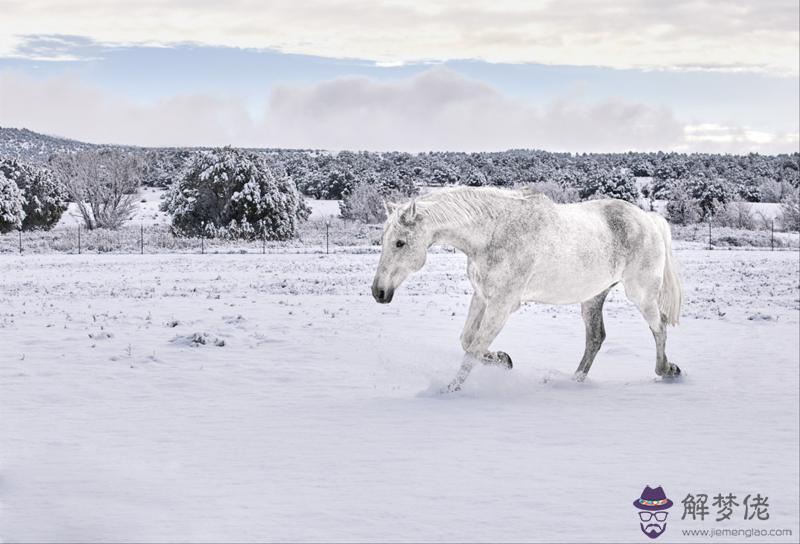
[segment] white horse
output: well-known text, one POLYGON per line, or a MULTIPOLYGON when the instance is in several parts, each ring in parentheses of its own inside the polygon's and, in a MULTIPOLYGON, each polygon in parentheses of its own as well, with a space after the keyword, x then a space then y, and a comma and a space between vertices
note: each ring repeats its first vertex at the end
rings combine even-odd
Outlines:
POLYGON ((617 199, 596 200, 571 204, 557 204, 536 192, 464 187, 433 192, 404 205, 387 204, 388 217, 384 227, 381 256, 372 287, 373 297, 380 303, 390 303, 395 290, 409 275, 423 267, 429 246, 438 243, 449 244, 468 256, 468 276, 475 289, 460 342, 465 352, 460 370, 448 387, 450 391, 459 390, 476 362, 512 367, 511 358, 504 352, 487 350, 510 316, 525 301, 559 304, 581 303, 586 332, 585 352, 575 374, 575 380, 583 382, 605 337, 602 309, 607 293, 617 283, 622 283, 627 297, 638 307, 654 335, 656 346, 656 374, 668 378, 680 376, 680 367, 669 362, 665 353, 666 326, 678 324, 682 293, 671 246, 670 226, 661 216, 617 199))

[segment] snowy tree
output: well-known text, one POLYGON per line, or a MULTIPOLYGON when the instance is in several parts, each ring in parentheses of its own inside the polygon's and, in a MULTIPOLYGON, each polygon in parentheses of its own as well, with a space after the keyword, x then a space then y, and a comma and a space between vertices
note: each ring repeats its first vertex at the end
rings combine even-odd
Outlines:
POLYGON ((764 179, 760 187, 760 202, 778 203, 795 191, 789 182, 783 181, 779 181, 768 179, 764 179))
POLYGON ((360 183, 348 192, 339 204, 342 218, 360 221, 366 223, 379 223, 385 221, 386 217, 384 205, 384 197, 376 184, 368 183, 360 183))
POLYGON ((391 169, 380 172, 370 172, 365 180, 346 191, 340 204, 340 213, 343 218, 358 220, 367 223, 377 223, 386 220, 384 201, 399 201, 406 200, 418 193, 418 188, 411 176, 401 174, 397 170, 391 169))
POLYGON ((116 149, 103 149, 56 155, 51 161, 51 167, 57 179, 65 187, 70 197, 76 204, 87 229, 101 228, 116 229, 131 217, 137 202, 137 195, 142 173, 141 162, 132 154, 116 149))
POLYGON ((653 166, 651 162, 646 159, 642 158, 632 160, 630 164, 630 168, 632 173, 635 177, 653 177, 653 166))
POLYGON ((24 201, 22 193, 14 181, 7 178, 4 173, 0 170, 0 233, 4 233, 22 228, 23 221, 25 217, 25 213, 23 209, 24 201))
POLYGON ((681 225, 685 225, 697 222, 700 216, 700 211, 697 202, 691 195, 687 182, 684 180, 673 180, 673 184, 669 192, 666 207, 667 218, 672 222, 681 225))
POLYGON ((195 151, 184 149, 156 149, 146 151, 140 155, 143 169, 142 174, 142 184, 148 186, 165 188, 169 186, 183 175, 183 171, 190 160, 195 151))
POLYGON ((169 190, 162 203, 162 210, 172 213, 172 229, 178 236, 200 236, 248 239, 286 240, 294 236, 297 222, 309 213, 294 183, 288 176, 273 171, 263 157, 242 150, 226 147, 199 153, 189 167, 184 177, 169 190))
POLYGON ((691 195, 697 202, 700 212, 700 219, 704 221, 711 218, 719 211, 723 210, 727 203, 732 200, 733 191, 731 185, 724 179, 717 177, 710 177, 702 173, 691 175, 686 178, 686 185, 687 189, 691 195))
POLYGON ((411 196, 418 193, 418 187, 414 180, 420 175, 418 172, 416 174, 395 170, 389 170, 376 173, 376 180, 380 194, 387 195, 395 193, 406 196, 411 196))
POLYGON ((49 170, 32 166, 14 159, 0 160, 0 171, 9 179, 15 182, 23 194, 25 218, 22 224, 22 230, 42 229, 49 230, 58 222, 66 209, 68 196, 65 187, 57 181, 49 170))
POLYGON ((431 183, 435 185, 441 185, 441 186, 457 184, 459 178, 457 169, 449 163, 441 162, 436 164, 435 168, 431 171, 431 183))
POLYGON ((591 173, 586 183, 581 189, 581 198, 585 199, 590 198, 600 198, 604 197, 620 199, 635 203, 638 196, 638 192, 636 188, 634 176, 628 171, 618 170, 611 172, 599 169, 591 173))
POLYGON ((784 198, 781 203, 781 210, 780 221, 784 229, 788 231, 796 231, 800 230, 800 195, 796 190, 793 191, 784 198))
POLYGON ((476 167, 468 167, 464 173, 460 177, 462 183, 467 186, 476 187, 483 186, 488 184, 488 180, 484 172, 480 169, 476 167))

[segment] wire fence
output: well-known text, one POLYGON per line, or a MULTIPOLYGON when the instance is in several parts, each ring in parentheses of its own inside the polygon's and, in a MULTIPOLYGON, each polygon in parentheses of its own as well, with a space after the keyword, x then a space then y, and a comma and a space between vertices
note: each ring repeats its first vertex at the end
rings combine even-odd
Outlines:
MULTIPOLYGON (((115 230, 103 229, 89 230, 83 227, 58 227, 49 231, 17 231, 0 236, 0 254, 33 254, 42 253, 91 254, 117 253, 122 254, 196 253, 266 253, 307 252, 311 253, 364 252, 379 252, 382 226, 331 218, 331 221, 313 220, 301 223, 294 238, 286 241, 254 240, 232 240, 216 238, 175 237, 167 224, 129 225, 115 230)), ((672 225, 673 240, 690 242, 693 247, 755 249, 796 249, 800 247, 800 233, 771 230, 751 230, 712 226, 707 223, 683 226, 672 225)))
POLYGON ((332 253, 341 251, 344 246, 351 252, 354 247, 366 251, 380 244, 381 226, 340 220, 326 221, 308 221, 301 224, 293 239, 285 241, 276 241, 264 239, 246 240, 194 237, 178 237, 173 234, 169 226, 164 224, 138 225, 128 225, 115 230, 105 229, 87 229, 81 226, 69 227, 58 227, 49 231, 18 231, 0 235, 0 253, 47 253, 92 254, 114 253, 133 254, 182 253, 244 253, 299 252, 332 253))

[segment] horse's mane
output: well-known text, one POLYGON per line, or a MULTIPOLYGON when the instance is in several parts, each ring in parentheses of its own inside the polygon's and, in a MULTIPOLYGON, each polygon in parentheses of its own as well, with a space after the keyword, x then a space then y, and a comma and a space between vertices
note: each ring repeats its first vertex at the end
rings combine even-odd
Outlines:
POLYGON ((517 190, 503 189, 492 187, 459 187, 444 189, 427 194, 416 199, 416 208, 431 224, 442 225, 466 222, 479 217, 495 217, 501 215, 504 210, 503 201, 522 201, 537 198, 547 198, 540 193, 527 189, 517 190))

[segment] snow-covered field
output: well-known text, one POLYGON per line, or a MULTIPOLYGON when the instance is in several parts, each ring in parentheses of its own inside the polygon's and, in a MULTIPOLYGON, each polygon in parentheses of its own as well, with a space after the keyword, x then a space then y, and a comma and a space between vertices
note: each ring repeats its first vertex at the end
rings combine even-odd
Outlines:
POLYGON ((681 528, 790 528, 795 536, 747 540, 793 542, 798 536, 798 350, 798 252, 681 251, 677 254, 682 265, 686 299, 681 327, 669 331, 668 352, 686 373, 676 384, 655 379, 653 340, 645 324, 619 290, 613 291, 605 309, 608 337, 585 384, 570 380, 583 350, 583 324, 577 307, 527 305, 513 316, 494 345, 514 357, 515 369, 478 368, 461 394, 441 395, 437 390, 455 373, 460 357, 458 338, 469 300, 462 255, 432 253, 424 270, 398 291, 391 306, 375 305, 368 291, 378 255, 37 255, 0 257, 0 541, 616 541, 645 542, 633 503, 645 485, 662 485, 675 503, 663 541, 688 541, 681 528), (686 493, 768 495, 770 520, 715 521, 716 508, 704 522, 680 519, 686 493))

